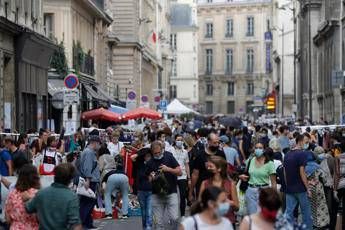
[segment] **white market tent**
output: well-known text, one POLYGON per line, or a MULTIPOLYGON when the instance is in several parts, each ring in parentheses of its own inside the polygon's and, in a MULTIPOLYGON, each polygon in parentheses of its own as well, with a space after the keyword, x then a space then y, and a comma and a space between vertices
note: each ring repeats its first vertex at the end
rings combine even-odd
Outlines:
POLYGON ((174 99, 167 107, 167 109, 166 113, 169 114, 180 114, 193 113, 197 113, 197 112, 189 108, 181 103, 178 99, 174 99))

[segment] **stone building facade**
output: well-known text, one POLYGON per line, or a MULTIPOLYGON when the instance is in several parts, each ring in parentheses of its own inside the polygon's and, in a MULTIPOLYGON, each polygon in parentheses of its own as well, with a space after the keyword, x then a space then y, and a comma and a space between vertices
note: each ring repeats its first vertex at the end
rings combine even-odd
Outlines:
POLYGON ((298 13, 299 17, 298 23, 300 31, 307 31, 304 33, 300 32, 298 37, 299 49, 299 78, 297 87, 298 99, 298 116, 302 118, 307 117, 314 121, 318 121, 322 119, 336 123, 343 123, 344 105, 344 99, 345 93, 343 80, 333 85, 332 80, 337 72, 343 79, 345 66, 344 55, 344 23, 343 19, 344 15, 344 2, 340 0, 323 1, 319 0, 300 0, 298 13))
MULTIPOLYGON (((111 17, 105 13, 103 0, 86 0, 82 1, 76 0, 45 0, 43 5, 45 28, 46 35, 59 44, 63 43, 65 50, 69 72, 75 72, 78 76, 80 84, 78 88, 80 97, 80 104, 66 105, 61 108, 54 108, 54 104, 50 106, 51 118, 55 123, 56 131, 62 126, 67 127, 67 132, 73 133, 80 126, 80 113, 98 107, 102 105, 106 106, 115 101, 112 97, 105 92, 104 84, 106 83, 108 50, 107 29, 110 25, 112 21, 111 17)), ((57 76, 51 75, 49 82, 51 100, 55 100, 54 94, 66 90, 63 83, 64 76, 57 76)))
POLYGON ((135 106, 148 106, 155 108, 154 96, 164 97, 166 94, 167 77, 171 69, 169 47, 167 49, 166 44, 170 35, 169 14, 168 10, 170 5, 170 0, 165 0, 161 1, 155 0, 107 0, 107 12, 112 16, 114 20, 110 28, 109 34, 117 37, 119 41, 116 45, 112 46, 112 59, 109 66, 109 70, 111 77, 108 82, 108 88, 109 92, 115 92, 119 100, 127 101, 127 96, 130 91, 134 91, 136 95, 135 106), (140 98, 145 95, 149 102, 143 102, 140 98))
POLYGON ((267 94, 272 91, 270 45, 269 41, 265 41, 265 37, 271 37, 269 33, 272 16, 272 2, 269 0, 245 1, 241 0, 236 1, 218 0, 209 1, 205 0, 200 0, 198 2, 199 50, 199 96, 201 108, 201 112, 208 114, 220 113, 227 114, 237 114, 248 115, 264 109, 264 100, 267 94))
POLYGON ((171 27, 172 25, 170 40, 170 45, 173 51, 173 65, 170 83, 170 98, 172 99, 176 98, 185 104, 198 111, 199 94, 198 79, 198 38, 197 15, 197 6, 194 0, 180 0, 173 3, 171 9, 171 27))
POLYGON ((52 54, 57 47, 44 36, 44 23, 42 7, 42 0, 24 1, 5 0, 0 2, 0 116, 1 130, 10 131, 16 130, 24 132, 31 128, 36 129, 46 127, 46 121, 48 114, 47 74, 49 66, 49 61, 52 54))

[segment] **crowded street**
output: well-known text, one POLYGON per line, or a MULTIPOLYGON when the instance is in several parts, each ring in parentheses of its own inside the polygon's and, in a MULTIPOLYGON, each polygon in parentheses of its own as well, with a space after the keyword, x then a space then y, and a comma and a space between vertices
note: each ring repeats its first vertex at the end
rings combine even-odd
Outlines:
POLYGON ((0 0, 0 230, 261 230, 345 230, 345 0, 0 0))

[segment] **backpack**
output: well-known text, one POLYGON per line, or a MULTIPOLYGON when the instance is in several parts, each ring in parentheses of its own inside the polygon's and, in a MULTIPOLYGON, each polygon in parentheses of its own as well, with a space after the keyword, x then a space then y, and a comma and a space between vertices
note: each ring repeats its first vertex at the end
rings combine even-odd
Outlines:
POLYGON ((164 174, 160 169, 156 174, 152 181, 152 191, 159 196, 164 197, 168 195, 169 191, 169 184, 164 174))

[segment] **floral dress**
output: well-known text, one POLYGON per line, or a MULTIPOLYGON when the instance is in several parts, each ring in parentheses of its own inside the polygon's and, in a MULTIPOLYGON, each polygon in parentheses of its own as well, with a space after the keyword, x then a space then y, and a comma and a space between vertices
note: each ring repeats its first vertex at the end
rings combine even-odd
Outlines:
POLYGON ((325 227, 330 223, 330 219, 328 207, 327 205, 322 182, 326 180, 322 177, 324 176, 321 170, 317 169, 308 179, 309 188, 311 192, 311 197, 309 198, 310 202, 313 220, 313 223, 314 227, 321 228, 325 227))
MULTIPOLYGON (((28 214, 25 209, 24 203, 22 199, 22 192, 21 192, 16 189, 12 190, 7 198, 5 207, 7 219, 11 220, 10 221, 10 229, 13 230, 34 230, 39 229, 39 226, 38 221, 35 214, 28 214)), ((28 193, 32 196, 34 196, 38 190, 32 188, 28 190, 28 193)))

